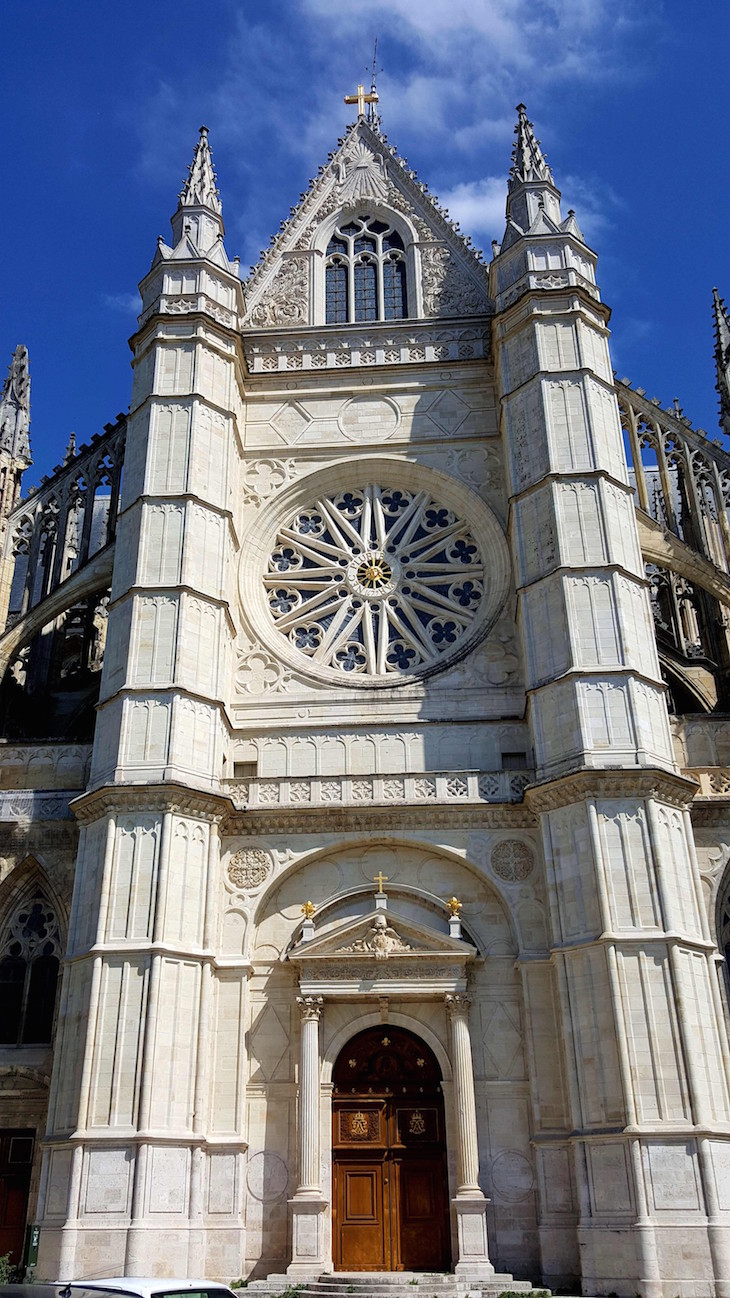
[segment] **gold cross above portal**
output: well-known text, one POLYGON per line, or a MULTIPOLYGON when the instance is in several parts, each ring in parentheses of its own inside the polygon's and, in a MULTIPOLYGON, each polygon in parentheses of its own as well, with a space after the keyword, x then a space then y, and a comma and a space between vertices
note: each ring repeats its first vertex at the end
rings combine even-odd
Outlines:
POLYGON ((347 104, 357 104, 358 108, 358 116, 365 116, 365 104, 376 104, 380 98, 374 89, 368 94, 365 93, 364 84, 358 84, 356 95, 346 95, 343 101, 347 104))
POLYGON ((381 894, 383 893, 383 882, 388 881, 388 877, 383 875, 382 871, 379 871, 375 877, 374 875, 374 880, 378 885, 378 893, 381 894))

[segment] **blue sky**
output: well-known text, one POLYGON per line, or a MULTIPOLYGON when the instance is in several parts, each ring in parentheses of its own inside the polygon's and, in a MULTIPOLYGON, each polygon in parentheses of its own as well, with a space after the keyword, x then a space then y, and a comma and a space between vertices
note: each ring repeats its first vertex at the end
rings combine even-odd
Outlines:
POLYGON ((148 268, 159 232, 166 234, 201 122, 209 127, 222 198, 229 254, 254 261, 351 119, 342 99, 365 75, 377 33, 382 129, 482 249, 500 234, 516 104, 524 99, 563 194, 599 255, 599 283, 612 312, 615 369, 667 405, 676 395, 694 424, 718 435, 712 352, 711 287, 730 299, 730 261, 727 255, 730 94, 727 70, 730 5, 719 0, 528 0, 295 0, 126 1, 121 5, 89 0, 28 0, 21 5, 2 4, 4 162, 3 242, 5 257, 0 335, 1 373, 18 341, 28 345, 31 363, 34 466, 25 487, 60 460, 71 428, 83 441, 128 406, 131 387, 127 341, 135 326, 136 284, 148 268))

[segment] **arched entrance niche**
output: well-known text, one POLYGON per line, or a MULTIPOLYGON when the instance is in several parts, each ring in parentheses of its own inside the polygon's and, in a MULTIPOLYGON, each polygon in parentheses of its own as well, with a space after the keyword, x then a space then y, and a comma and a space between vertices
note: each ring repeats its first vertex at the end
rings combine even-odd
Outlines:
POLYGON ((441 1068, 430 1047, 410 1030, 382 1022, 357 1033, 341 1049, 332 1071, 332 1220, 334 1268, 339 1271, 449 1271, 450 1256, 444 1101, 441 1068))

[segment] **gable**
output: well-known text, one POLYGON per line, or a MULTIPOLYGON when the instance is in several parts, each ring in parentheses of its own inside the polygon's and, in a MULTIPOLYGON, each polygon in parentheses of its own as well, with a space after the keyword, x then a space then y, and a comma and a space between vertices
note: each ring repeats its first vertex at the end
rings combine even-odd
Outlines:
POLYGON ((463 236, 379 132, 362 119, 354 124, 286 222, 245 285, 247 327, 261 328, 301 326, 324 323, 322 285, 326 242, 339 214, 354 215, 365 213, 388 218, 406 234, 414 286, 408 318, 442 318, 489 314, 493 308, 489 298, 487 271, 481 256, 463 236))

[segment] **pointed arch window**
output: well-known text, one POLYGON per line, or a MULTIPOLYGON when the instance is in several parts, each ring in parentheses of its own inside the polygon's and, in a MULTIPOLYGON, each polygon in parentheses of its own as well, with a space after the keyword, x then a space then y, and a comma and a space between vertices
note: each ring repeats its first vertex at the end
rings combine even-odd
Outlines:
POLYGON ((405 319, 407 315, 407 279, 405 249, 401 234, 387 223, 365 214, 351 219, 337 227, 329 241, 326 252, 326 324, 405 319))
POLYGON ((61 944, 58 920, 55 911, 40 890, 17 907, 3 933, 0 948, 0 1045, 51 1044, 61 953, 61 944))

